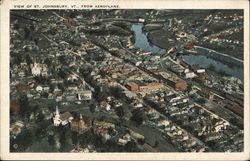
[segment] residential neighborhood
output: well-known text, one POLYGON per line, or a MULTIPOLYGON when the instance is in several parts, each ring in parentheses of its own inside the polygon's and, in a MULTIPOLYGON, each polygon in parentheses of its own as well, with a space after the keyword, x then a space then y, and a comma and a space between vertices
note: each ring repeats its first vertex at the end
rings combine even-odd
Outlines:
POLYGON ((160 10, 146 9, 140 10, 122 9, 84 10, 10 10, 10 127, 10 152, 60 152, 81 153, 106 152, 244 152, 244 109, 243 34, 243 10, 160 10))

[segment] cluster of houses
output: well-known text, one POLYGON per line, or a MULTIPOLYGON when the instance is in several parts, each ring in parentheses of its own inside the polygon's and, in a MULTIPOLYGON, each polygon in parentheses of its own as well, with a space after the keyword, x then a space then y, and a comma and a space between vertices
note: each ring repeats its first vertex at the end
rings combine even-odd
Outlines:
POLYGON ((92 145, 89 145, 85 146, 77 147, 71 150, 70 152, 73 153, 91 153, 98 152, 94 149, 96 148, 92 145))
MULTIPOLYGON (((216 114, 208 110, 204 107, 198 104, 192 103, 186 98, 182 96, 176 96, 176 94, 172 94, 165 97, 164 101, 162 103, 160 100, 150 96, 151 101, 153 101, 158 104, 159 108, 164 109, 166 115, 170 117, 172 121, 175 121, 181 127, 182 127, 197 137, 201 139, 202 142, 206 144, 210 141, 215 141, 219 149, 224 149, 227 147, 229 150, 231 145, 227 145, 231 139, 237 140, 237 141, 241 139, 241 142, 243 142, 243 138, 239 135, 243 133, 241 130, 239 131, 238 127, 234 126, 224 119, 216 114), (228 136, 228 133, 235 133, 232 131, 238 131, 238 135, 233 136, 233 135, 228 136), (189 127, 187 130, 187 126, 189 127)), ((156 117, 151 117, 154 118, 156 117)), ((173 138, 175 137, 170 137, 173 138)))
POLYGON ((115 129, 115 125, 112 123, 104 121, 95 121, 93 124, 93 130, 95 134, 100 136, 102 137, 102 141, 105 142, 110 139, 115 135, 117 134, 117 131, 115 129))
POLYGON ((88 116, 80 114, 79 116, 73 117, 71 113, 69 112, 60 113, 58 109, 58 107, 56 107, 56 111, 53 117, 53 122, 54 126, 58 126, 60 125, 64 126, 66 125, 70 125, 72 131, 74 131, 78 133, 78 134, 82 134, 92 128, 94 133, 102 138, 103 142, 105 142, 111 138, 114 134, 111 133, 117 133, 115 129, 115 125, 112 123, 104 121, 100 121, 94 120, 94 121, 88 116))
MULTIPOLYGON (((194 123, 204 122, 204 117, 211 118, 206 115, 207 114, 216 118, 213 113, 205 112, 204 108, 199 108, 198 106, 192 107, 195 105, 190 102, 188 97, 177 94, 173 91, 172 94, 168 94, 163 96, 157 96, 157 90, 159 93, 163 89, 165 89, 163 84, 158 82, 156 90, 151 89, 149 90, 141 90, 145 85, 146 80, 151 79, 147 73, 147 77, 143 77, 143 72, 140 71, 136 72, 136 69, 130 70, 130 66, 128 65, 121 64, 119 59, 113 58, 108 57, 107 60, 111 60, 115 59, 117 63, 113 63, 107 70, 107 74, 118 82, 125 82, 128 80, 132 80, 124 84, 126 88, 132 92, 137 93, 144 93, 145 98, 156 98, 155 102, 160 103, 160 106, 166 109, 166 112, 169 117, 175 117, 180 118, 184 116, 184 118, 198 118, 191 121, 194 123), (201 117, 193 114, 198 112, 200 114, 205 114, 201 117), (124 79, 124 74, 126 77, 125 81, 120 81, 124 79), (118 73, 116 77, 113 73, 118 73), (130 71, 128 75, 126 71, 130 71), (139 73, 141 77, 138 77, 139 73)), ((185 145, 189 146, 193 145, 194 151, 204 151, 209 150, 201 142, 206 142, 222 138, 225 134, 224 133, 230 125, 226 122, 222 121, 221 123, 211 124, 211 127, 208 128, 205 126, 196 126, 201 128, 196 130, 200 137, 204 135, 205 139, 200 142, 195 139, 186 143, 179 145, 185 145), (202 133, 205 127, 208 133, 202 133), (214 137, 216 136, 211 134, 218 133, 218 137, 214 137), (207 130, 211 128, 211 132, 207 130)), ((183 69, 181 73, 185 73, 196 76, 192 78, 201 83, 205 83, 207 81, 202 77, 204 77, 205 69, 200 68, 198 65, 188 65, 182 60, 176 64, 181 64, 183 69)), ((187 89, 187 83, 176 76, 172 77, 166 74, 167 84, 175 89, 187 89)), ((206 89, 199 89, 197 93, 208 99, 213 99, 214 95, 213 93, 206 89)), ((146 85, 146 89, 150 87, 150 83, 146 85)), ((144 103, 139 107, 145 107, 144 103)), ((223 147, 225 145, 222 143, 219 144, 223 147)), ((105 59, 104 63, 107 63, 105 59)), ((185 149, 189 149, 190 151, 190 147, 185 149)))
MULTIPOLYGON (((87 86, 85 81, 81 79, 75 74, 70 74, 66 75, 66 80, 63 79, 55 75, 54 72, 52 75, 52 70, 57 70, 57 66, 55 67, 51 66, 49 67, 44 63, 36 63, 38 62, 32 63, 29 67, 25 61, 20 63, 20 70, 11 69, 12 77, 17 72, 20 77, 20 71, 23 78, 23 76, 27 76, 24 80, 12 79, 11 82, 11 88, 14 90, 10 91, 14 94, 21 93, 25 92, 28 98, 37 99, 44 97, 50 99, 54 99, 58 101, 66 100, 69 101, 77 101, 75 100, 84 101, 92 100, 92 91, 87 86), (22 72, 24 69, 28 71, 30 70, 32 76, 30 77, 27 72, 23 75, 22 72), (40 80, 46 80, 42 82, 40 80), (38 78, 38 80, 34 78, 38 78)), ((15 65, 18 67, 18 64, 15 65)))
MULTIPOLYGON (((205 70, 196 65, 188 65, 183 60, 168 58, 168 67, 174 74, 169 74, 161 70, 157 66, 160 60, 160 55, 152 55, 152 53, 134 49, 129 37, 126 37, 122 40, 132 52, 128 52, 125 48, 121 48, 120 40, 120 36, 111 36, 103 37, 97 36, 97 40, 109 47, 109 51, 117 54, 119 58, 101 49, 89 41, 85 41, 81 46, 81 49, 76 47, 69 49, 70 45, 66 42, 61 42, 58 46, 54 44, 46 51, 48 56, 52 58, 51 65, 46 64, 44 60, 37 60, 29 65, 24 61, 11 67, 11 95, 26 93, 27 97, 31 99, 48 98, 58 101, 88 101, 92 100, 93 91, 85 81, 76 74, 80 72, 80 67, 84 65, 83 61, 94 69, 89 74, 92 80, 97 86, 101 86, 109 88, 114 87, 122 87, 126 97, 132 100, 131 103, 135 108, 142 108, 144 113, 148 116, 149 120, 145 123, 158 129, 175 145, 182 151, 188 151, 203 152, 209 149, 205 144, 214 140, 217 146, 224 150, 227 148, 232 150, 231 145, 225 146, 226 143, 232 140, 236 143, 242 144, 243 141, 241 136, 243 132, 239 131, 236 136, 230 134, 238 128, 229 124, 229 122, 209 111, 204 107, 191 102, 188 96, 181 94, 181 91, 187 89, 188 83, 180 77, 191 79, 197 82, 202 83, 207 82, 204 76, 205 70), (66 73, 64 79, 57 75, 64 65, 76 73, 66 73), (160 113, 143 100, 149 100, 155 103, 165 113, 160 113), (95 56, 99 54, 104 57, 100 61, 90 58, 90 61, 83 60, 90 57, 91 54, 95 56), (166 84, 150 75, 148 71, 155 75, 165 78, 166 84), (61 56, 66 57, 65 64, 59 63, 57 59, 53 59, 61 56), (44 83, 34 78, 45 78, 50 80, 44 83), (13 78, 17 76, 24 78, 22 81, 13 78), (125 60, 131 63, 124 63, 125 60), (192 129, 187 129, 188 125, 192 129)), ((72 131, 82 134, 90 129, 97 135, 101 137, 104 143, 119 134, 114 124, 106 121, 93 121, 90 117, 81 114, 75 118, 70 112, 60 113, 57 106, 53 119, 53 126, 63 126, 70 125, 72 131)), ((113 96, 107 96, 104 101, 99 102, 100 107, 107 111, 112 111, 112 106, 117 107, 122 106, 123 102, 113 96)), ((125 145, 132 140, 136 140, 145 139, 144 135, 131 131, 118 138, 118 145, 125 145)), ((12 125, 10 130, 13 136, 18 135, 23 127, 23 122, 16 122, 12 125)), ((211 99, 215 96, 208 89, 200 89, 198 94, 206 98, 211 99)), ((16 102, 11 102, 11 111, 18 114, 20 110, 20 105, 16 102)), ((72 150, 72 152, 89 152, 91 148, 87 147, 72 150)), ((82 32, 78 33, 77 29, 72 32, 82 39, 86 39, 86 35, 82 32)), ((188 35, 184 32, 179 32, 177 36, 184 37, 188 35)), ((86 30, 97 30, 98 28, 92 27, 85 27, 86 30)), ((54 37, 57 39, 62 35, 58 34, 54 37)), ((145 22, 145 19, 139 19, 140 22, 145 22)), ((67 24, 72 20, 64 20, 67 24)), ((65 35, 71 35, 71 32, 65 35)))
POLYGON ((191 135, 186 131, 178 125, 176 124, 170 119, 164 116, 159 114, 157 111, 150 107, 147 107, 146 112, 147 115, 149 119, 148 123, 156 128, 161 130, 162 134, 166 136, 170 142, 182 151, 189 151, 200 152, 207 151, 208 149, 203 142, 200 141, 191 135))
POLYGON ((125 134, 118 138, 118 144, 123 146, 127 144, 129 141, 133 140, 138 142, 140 139, 141 141, 145 140, 145 137, 139 133, 132 131, 134 130, 129 130, 129 132, 125 134))
POLYGON ((15 138, 17 136, 21 133, 23 128, 24 128, 24 123, 21 121, 17 121, 11 125, 10 130, 11 137, 15 138))

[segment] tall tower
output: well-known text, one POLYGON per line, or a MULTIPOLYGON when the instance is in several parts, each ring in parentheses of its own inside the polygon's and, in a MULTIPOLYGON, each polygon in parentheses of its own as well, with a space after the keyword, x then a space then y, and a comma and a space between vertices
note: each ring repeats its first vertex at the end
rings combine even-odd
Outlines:
POLYGON ((56 116, 59 116, 59 113, 58 106, 56 106, 56 116))
POLYGON ((82 114, 80 114, 80 117, 78 125, 78 133, 82 134, 81 133, 84 131, 85 127, 85 124, 83 120, 82 114))
POLYGON ((56 106, 56 113, 53 119, 54 125, 55 126, 59 126, 61 122, 60 116, 58 108, 58 106, 56 106))

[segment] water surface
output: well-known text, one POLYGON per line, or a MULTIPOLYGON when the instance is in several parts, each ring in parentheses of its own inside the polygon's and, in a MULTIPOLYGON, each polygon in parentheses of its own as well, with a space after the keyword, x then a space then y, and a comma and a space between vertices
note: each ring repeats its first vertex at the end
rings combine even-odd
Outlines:
POLYGON ((143 49, 141 50, 149 51, 153 53, 155 53, 162 54, 166 52, 166 49, 163 49, 156 46, 149 42, 147 37, 147 33, 142 31, 143 25, 142 23, 136 23, 132 25, 132 29, 135 33, 135 42, 134 46, 143 49))
MULTIPOLYGON (((199 64, 201 67, 206 68, 213 66, 215 71, 220 72, 222 72, 228 75, 238 78, 243 81, 243 75, 244 77, 243 69, 242 67, 236 66, 231 66, 227 65, 222 62, 206 56, 200 55, 189 54, 187 55, 183 55, 181 56, 184 60, 190 64, 199 64)), ((143 25, 142 23, 136 23, 132 25, 132 30, 134 31, 135 35, 135 42, 134 46, 146 51, 149 51, 153 53, 164 54, 166 51, 166 49, 163 49, 156 46, 149 42, 147 37, 147 33, 142 31, 143 25)))

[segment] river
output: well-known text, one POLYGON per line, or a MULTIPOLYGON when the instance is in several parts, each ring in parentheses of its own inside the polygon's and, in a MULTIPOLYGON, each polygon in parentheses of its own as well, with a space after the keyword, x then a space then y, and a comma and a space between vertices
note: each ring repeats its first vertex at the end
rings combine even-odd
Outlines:
POLYGON ((147 33, 146 33, 142 31, 143 25, 142 23, 136 23, 132 25, 132 29, 135 33, 135 42, 134 46, 146 51, 151 51, 149 52, 163 54, 166 52, 166 49, 163 49, 156 46, 149 42, 147 37, 147 33))
MULTIPOLYGON (((181 55, 181 56, 184 60, 190 64, 198 64, 202 67, 207 69, 208 68, 212 66, 215 71, 218 72, 222 72, 228 75, 238 78, 243 81, 244 77, 244 75, 243 68, 238 66, 230 66, 220 61, 213 59, 213 58, 201 55, 188 54, 186 55, 181 55)), ((134 46, 146 51, 151 51, 149 52, 155 53, 162 54, 166 52, 166 49, 163 49, 156 46, 149 42, 147 37, 147 33, 142 31, 143 25, 142 23, 136 23, 132 25, 132 30, 134 31, 135 35, 135 42, 134 46)))
POLYGON ((223 72, 228 75, 238 78, 243 81, 243 77, 244 73, 243 72, 243 68, 242 68, 238 66, 229 66, 221 62, 206 56, 200 55, 189 54, 187 55, 183 55, 181 56, 184 60, 190 64, 198 64, 202 67, 205 68, 209 68, 211 65, 215 70, 215 71, 219 72, 223 72))

